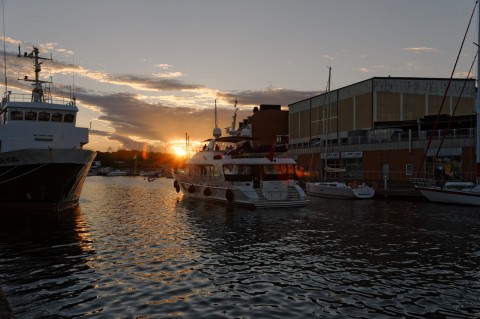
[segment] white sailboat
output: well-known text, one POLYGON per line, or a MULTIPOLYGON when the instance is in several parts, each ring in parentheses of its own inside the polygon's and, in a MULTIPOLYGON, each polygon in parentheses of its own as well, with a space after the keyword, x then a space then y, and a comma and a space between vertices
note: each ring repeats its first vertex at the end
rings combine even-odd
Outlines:
MULTIPOLYGON (((355 180, 347 184, 347 183, 339 181, 321 181, 317 182, 306 182, 306 190, 309 195, 317 196, 334 197, 356 199, 365 199, 372 198, 375 193, 375 189, 363 183, 358 184, 355 180)), ((328 166, 327 159, 327 155, 325 152, 325 158, 324 173, 342 173, 346 171, 346 168, 332 167, 328 166)), ((327 89, 327 97, 328 99, 327 104, 328 112, 327 117, 330 122, 330 90, 331 68, 329 66, 329 73, 327 89)))
MULTIPOLYGON (((476 206, 480 206, 480 94, 478 78, 480 74, 480 64, 477 60, 477 85, 476 108, 476 141, 475 145, 476 161, 476 182, 466 181, 468 182, 447 182, 442 185, 438 185, 432 180, 418 178, 412 179, 412 181, 416 188, 424 197, 433 202, 462 205, 476 206)), ((478 28, 478 43, 480 43, 480 22, 478 28)), ((477 59, 479 58, 480 50, 477 43, 477 59)), ((480 19, 480 10, 478 10, 478 15, 480 19)))

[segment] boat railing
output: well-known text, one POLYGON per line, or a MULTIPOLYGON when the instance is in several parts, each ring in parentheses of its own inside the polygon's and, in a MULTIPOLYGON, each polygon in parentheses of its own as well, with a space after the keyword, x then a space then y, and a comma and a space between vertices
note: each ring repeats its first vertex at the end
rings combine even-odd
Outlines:
POLYGON ((234 154, 236 155, 230 154, 232 158, 266 158, 273 155, 275 157, 288 157, 286 152, 278 153, 280 152, 276 152, 272 154, 268 153, 250 153, 234 154))
POLYGON ((416 187, 430 187, 435 186, 435 181, 431 179, 421 178, 410 178, 410 182, 416 187))
MULTIPOLYGON (((28 103, 33 102, 32 98, 32 94, 16 93, 7 93, 9 94, 5 94, 2 101, 3 103, 8 102, 19 102, 28 103)), ((65 97, 53 97, 49 94, 45 94, 40 102, 50 104, 72 105, 76 105, 73 99, 65 97)))

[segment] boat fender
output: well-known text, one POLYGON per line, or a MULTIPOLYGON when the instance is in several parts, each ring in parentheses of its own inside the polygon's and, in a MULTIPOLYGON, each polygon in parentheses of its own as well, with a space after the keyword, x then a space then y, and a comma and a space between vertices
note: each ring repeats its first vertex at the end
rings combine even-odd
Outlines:
POLYGON ((194 193, 195 192, 195 188, 194 185, 190 185, 188 189, 189 194, 190 193, 194 193))
POLYGON ((205 188, 205 189, 203 193, 204 195, 208 197, 209 196, 210 196, 212 192, 211 191, 209 187, 205 188))
POLYGON ((176 179, 174 182, 174 188, 175 188, 177 193, 181 192, 180 191, 180 186, 178 182, 177 181, 176 179))
POLYGON ((226 199, 230 202, 232 202, 234 199, 234 194, 232 190, 228 189, 226 191, 226 199))

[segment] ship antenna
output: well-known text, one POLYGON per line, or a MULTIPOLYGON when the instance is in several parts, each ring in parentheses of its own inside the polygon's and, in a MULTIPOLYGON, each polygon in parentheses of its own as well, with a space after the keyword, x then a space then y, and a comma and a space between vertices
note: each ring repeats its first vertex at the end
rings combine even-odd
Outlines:
POLYGON ((215 119, 214 117, 215 124, 214 122, 215 128, 218 127, 217 114, 217 107, 216 98, 215 101, 215 119))
POLYGON ((2 0, 2 10, 3 18, 2 16, 3 28, 3 42, 4 60, 4 64, 5 82, 5 92, 9 91, 8 90, 7 81, 7 72, 6 53, 6 38, 5 23, 5 19, 4 0, 2 0))
POLYGON ((236 131, 236 125, 237 109, 238 111, 237 106, 237 99, 235 99, 235 106, 234 104, 235 111, 233 116, 232 123, 231 131, 234 135, 236 131))
POLYGON ((213 130, 213 136, 217 139, 222 135, 221 130, 222 129, 218 128, 217 115, 217 109, 216 98, 215 100, 215 126, 213 130))
POLYGON ((72 57, 72 64, 73 62, 72 71, 72 83, 73 81, 72 85, 72 87, 73 85, 71 98, 74 102, 75 100, 75 60, 73 55, 72 57))

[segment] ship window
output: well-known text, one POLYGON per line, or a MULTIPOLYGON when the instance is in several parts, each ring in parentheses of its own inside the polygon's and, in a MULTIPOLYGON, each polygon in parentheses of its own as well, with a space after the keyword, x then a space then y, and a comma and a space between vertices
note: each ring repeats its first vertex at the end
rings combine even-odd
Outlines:
POLYGON ((38 118, 39 121, 49 121, 50 119, 50 113, 46 112, 40 112, 38 118))
POLYGON ((263 166, 263 172, 264 180, 279 180, 294 179, 296 174, 295 173, 295 166, 290 164, 277 164, 275 165, 267 165, 263 166))
POLYGON ((66 122, 73 123, 74 121, 74 115, 72 114, 65 114, 64 117, 64 122, 66 122))
POLYGON ((203 177, 216 177, 220 176, 220 173, 217 167, 213 165, 202 165, 201 168, 201 173, 203 177))
POLYGON ((23 120, 23 112, 19 111, 11 111, 11 120, 23 120))
POLYGON ((60 113, 53 113, 52 116, 52 121, 55 122, 61 122, 62 120, 62 114, 60 113))
POLYGON ((252 179, 252 167, 248 165, 242 165, 228 164, 223 166, 223 169, 226 181, 251 181, 252 179))
POLYGON ((37 113, 32 111, 27 111, 29 112, 25 112, 25 120, 34 121, 35 121, 37 117, 37 113))

